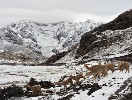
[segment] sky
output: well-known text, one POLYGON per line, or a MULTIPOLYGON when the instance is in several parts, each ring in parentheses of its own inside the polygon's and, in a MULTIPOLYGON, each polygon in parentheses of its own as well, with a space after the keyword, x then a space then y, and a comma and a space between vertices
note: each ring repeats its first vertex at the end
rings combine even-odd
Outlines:
POLYGON ((52 23, 61 21, 66 20, 74 22, 83 22, 89 19, 94 21, 97 22, 108 22, 112 20, 120 14, 127 10, 131 9, 132 7, 132 0, 0 0, 0 25, 4 25, 4 24, 16 21, 23 20, 31 20, 42 23, 52 23))

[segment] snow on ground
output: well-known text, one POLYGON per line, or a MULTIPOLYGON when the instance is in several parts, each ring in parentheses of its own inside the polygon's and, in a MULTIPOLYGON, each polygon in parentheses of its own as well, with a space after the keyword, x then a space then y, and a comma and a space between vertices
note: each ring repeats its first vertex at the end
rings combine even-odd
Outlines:
POLYGON ((116 92, 117 88, 118 90, 120 86, 124 84, 122 83, 127 79, 132 76, 132 74, 131 72, 129 73, 122 72, 124 73, 117 71, 116 70, 113 74, 111 73, 110 72, 108 76, 104 78, 99 81, 98 80, 99 85, 103 85, 105 83, 107 84, 111 82, 111 85, 113 85, 113 86, 107 85, 109 86, 103 86, 102 89, 99 90, 91 94, 93 95, 89 96, 87 95, 88 91, 89 90, 82 92, 80 93, 82 94, 77 95, 79 94, 74 95, 76 96, 71 99, 73 100, 77 100, 78 97, 78 100, 98 100, 96 99, 103 100, 108 100, 108 96, 109 97, 116 92), (111 79, 115 77, 117 79, 111 79))
POLYGON ((22 82, 23 83, 25 83, 29 81, 31 77, 36 78, 34 79, 38 79, 38 81, 43 80, 47 81, 51 80, 53 82, 57 81, 61 76, 65 76, 64 75, 73 73, 74 70, 69 70, 68 73, 66 69, 65 71, 65 66, 14 66, 4 65, 0 65, 0 85, 4 84, 8 84, 9 82, 12 83, 17 81, 18 84, 22 82))
MULTIPOLYGON (((20 86, 22 86, 29 82, 30 78, 32 77, 36 79, 38 80, 36 81, 45 80, 49 80, 52 82, 57 82, 60 78, 61 76, 74 74, 79 71, 86 71, 86 70, 83 66, 83 65, 74 66, 76 65, 65 66, 23 66, 17 65, 19 66, 0 65, 0 87, 5 87, 10 85, 14 83, 20 86)), ((101 80, 95 80, 100 84, 98 85, 102 85, 106 83, 109 86, 103 86, 102 89, 99 90, 93 93, 89 97, 87 94, 89 90, 81 91, 83 90, 78 91, 81 93, 79 94, 75 94, 73 98, 72 96, 72 100, 98 100, 96 99, 103 100, 107 100, 110 95, 114 94, 114 93, 123 83, 126 80, 130 77, 132 76, 132 70, 131 68, 129 73, 125 73, 125 70, 123 73, 118 70, 114 71, 114 73, 113 74, 110 70, 108 76, 100 79, 101 80)), ((34 97, 28 98, 24 97, 26 98, 21 98, 21 100, 38 100, 38 98, 41 98, 41 100, 44 100, 40 97, 34 97)), ((55 94, 50 97, 55 100, 56 100, 61 97, 55 94)), ((89 62, 90 65, 94 65, 98 63, 96 62, 89 62)), ((56 90, 61 89, 57 87, 56 86, 54 90, 56 90)), ((91 80, 91 82, 94 81, 90 78, 87 78, 87 80, 91 80)), ((132 66, 131 67, 132 69, 132 66)))

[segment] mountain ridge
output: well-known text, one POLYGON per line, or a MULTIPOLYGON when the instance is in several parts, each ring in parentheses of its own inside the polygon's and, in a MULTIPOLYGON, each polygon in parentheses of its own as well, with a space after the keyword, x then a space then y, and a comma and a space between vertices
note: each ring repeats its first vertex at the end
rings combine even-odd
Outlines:
MULTIPOLYGON (((109 59, 113 59, 120 58, 120 56, 124 58, 125 56, 126 58, 128 54, 129 55, 131 55, 132 51, 131 52, 132 48, 132 9, 121 14, 116 18, 112 21, 108 23, 101 25, 88 32, 84 33, 81 37, 80 42, 76 48, 62 58, 58 60, 56 58, 56 62, 54 63, 60 63, 64 62, 68 63, 75 62, 77 63, 90 61, 92 59, 96 60, 105 59, 103 60, 109 59)), ((128 56, 129 57, 131 56, 128 56)))
POLYGON ((98 26, 103 23, 94 23, 93 21, 89 20, 83 23, 73 23, 69 21, 64 21, 56 23, 42 24, 31 21, 26 20, 22 20, 22 21, 14 23, 12 23, 6 27, 0 29, 0 34, 1 32, 0 38, 1 36, 0 43, 1 47, 0 48, 2 50, 6 50, 12 52, 21 52, 32 57, 36 57, 41 58, 42 56, 49 57, 54 54, 58 52, 66 51, 67 50, 71 47, 78 43, 82 34, 98 26))

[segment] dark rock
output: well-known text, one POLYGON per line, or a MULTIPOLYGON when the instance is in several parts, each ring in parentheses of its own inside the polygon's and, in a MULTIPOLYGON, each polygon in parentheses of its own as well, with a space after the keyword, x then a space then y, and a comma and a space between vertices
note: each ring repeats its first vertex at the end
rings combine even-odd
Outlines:
POLYGON ((113 84, 110 84, 109 87, 113 86, 113 84))
POLYGON ((127 94, 122 95, 125 96, 120 99, 121 100, 132 100, 132 93, 129 93, 127 94))
POLYGON ((77 92, 82 89, 79 87, 74 86, 73 89, 73 91, 77 92))
POLYGON ((101 94, 104 96, 105 94, 106 93, 101 94))
POLYGON ((83 84, 79 87, 83 90, 86 90, 92 87, 92 85, 90 84, 83 84))
POLYGON ((10 87, 6 88, 6 91, 8 92, 6 92, 8 96, 8 97, 12 97, 12 96, 16 97, 20 97, 24 95, 24 92, 22 87, 12 86, 14 87, 10 87))
POLYGON ((52 55, 46 62, 46 64, 51 64, 55 62, 63 57, 69 53, 71 51, 65 51, 60 53, 59 53, 55 55, 52 55))
MULTIPOLYGON (((41 80, 40 82, 36 81, 36 79, 35 78, 31 78, 29 83, 27 84, 31 86, 37 85, 41 85, 41 88, 48 88, 46 89, 53 87, 55 87, 54 83, 53 83, 50 81, 43 81, 41 80)), ((28 91, 32 91, 28 88, 27 89, 28 91)))
POLYGON ((109 97, 108 100, 113 100, 114 99, 118 100, 118 96, 117 95, 113 95, 109 97))
POLYGON ((111 78, 114 79, 116 79, 116 77, 111 78))
POLYGON ((5 89, 0 89, 0 100, 7 100, 8 97, 4 94, 6 93, 5 89))
POLYGON ((80 94, 81 93, 77 91, 76 94, 80 94))
POLYGON ((51 90, 46 90, 46 93, 51 94, 55 93, 51 90))
POLYGON ((132 90, 132 82, 129 86, 132 90))
POLYGON ((107 84, 105 83, 101 86, 107 86, 107 84))
POLYGON ((90 95, 94 92, 100 89, 101 89, 101 88, 98 83, 94 83, 92 86, 92 87, 87 94, 90 95))
POLYGON ((39 83, 41 86, 41 88, 48 88, 46 89, 53 87, 54 88, 55 87, 54 83, 53 83, 50 81, 40 81, 39 83))
POLYGON ((28 83, 30 86, 39 85, 39 81, 38 83, 35 78, 31 78, 29 83, 28 83))
POLYGON ((72 94, 70 94, 66 96, 58 99, 59 100, 69 100, 75 95, 72 94))
POLYGON ((132 98, 122 98, 119 100, 132 100, 132 98))
POLYGON ((6 100, 7 98, 16 97, 20 97, 24 96, 24 91, 22 87, 17 87, 19 86, 11 85, 13 86, 6 87, 8 88, 0 89, 0 100, 6 100))
POLYGON ((78 49, 77 48, 77 53, 76 58, 78 58, 78 57, 87 53, 94 48, 99 46, 99 43, 93 44, 92 43, 98 39, 96 35, 94 34, 86 34, 88 35, 84 34, 81 38, 80 43, 80 45, 78 49))
POLYGON ((132 95, 130 94, 128 94, 123 96, 126 98, 132 98, 132 95))

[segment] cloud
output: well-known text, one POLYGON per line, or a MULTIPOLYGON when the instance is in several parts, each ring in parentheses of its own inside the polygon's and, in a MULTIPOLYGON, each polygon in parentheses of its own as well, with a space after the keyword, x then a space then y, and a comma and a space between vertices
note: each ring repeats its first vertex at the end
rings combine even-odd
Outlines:
POLYGON ((9 23, 14 22, 22 20, 30 20, 35 21, 41 23, 52 23, 66 20, 74 22, 80 22, 85 21, 89 19, 93 20, 97 22, 107 22, 113 19, 116 16, 106 16, 106 17, 94 15, 93 14, 85 13, 69 10, 61 9, 57 9, 45 11, 33 10, 29 9, 25 9, 11 8, 3 8, 1 9, 0 10, 0 24, 2 25, 11 24, 9 23))
POLYGON ((13 7, 20 9, 27 9, 34 10, 45 11, 57 9, 61 9, 64 10, 62 9, 73 11, 77 11, 85 13, 89 13, 102 16, 110 16, 114 14, 118 14, 121 13, 126 10, 130 9, 132 4, 132 0, 0 0, 0 8, 15 8, 13 7))
POLYGON ((82 13, 78 14, 78 16, 76 18, 75 22, 83 22, 89 19, 94 21, 97 22, 109 22, 113 20, 113 19, 117 17, 117 15, 105 16, 100 16, 92 14, 86 13, 82 13))
POLYGON ((118 15, 127 10, 131 8, 132 2, 132 0, 100 0, 102 1, 98 0, 0 0, 0 25, 4 25, 9 24, 12 22, 18 21, 21 20, 31 20, 36 21, 42 23, 52 23, 60 21, 67 20, 75 22, 87 21, 85 20, 90 19, 96 22, 108 22, 114 19, 118 15))

